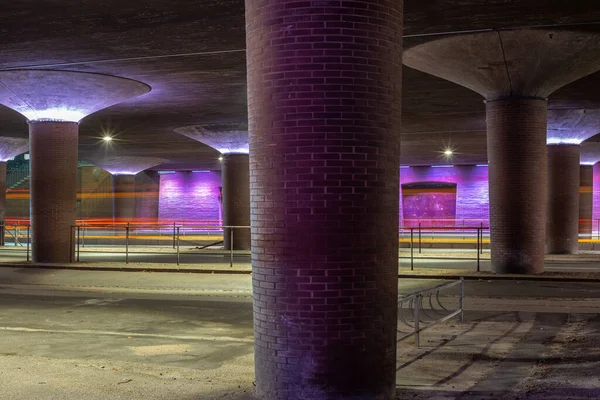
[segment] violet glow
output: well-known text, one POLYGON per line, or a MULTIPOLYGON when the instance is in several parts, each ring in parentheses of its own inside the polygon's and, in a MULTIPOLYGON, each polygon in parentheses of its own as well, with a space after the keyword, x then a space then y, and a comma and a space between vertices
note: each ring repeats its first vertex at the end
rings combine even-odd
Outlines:
MULTIPOLYGON (((488 172, 487 168, 481 168, 474 166, 456 166, 452 167, 439 168, 423 167, 412 167, 409 169, 403 169, 400 173, 400 183, 403 184, 419 182, 435 182, 456 183, 456 199, 455 218, 460 220, 464 219, 485 220, 489 220, 489 195, 488 172)), ((411 218, 415 215, 421 215, 421 218, 427 218, 426 215, 433 215, 437 212, 433 210, 421 209, 420 214, 412 212, 411 218)), ((408 218, 407 212, 411 215, 411 210, 403 211, 403 201, 400 201, 400 214, 401 218, 408 218)), ((422 205, 433 204, 423 200, 422 205)), ((401 200, 404 197, 401 192, 401 200)))
POLYGON ((100 74, 69 71, 41 70, 18 70, 0 71, 0 103, 22 114, 30 121, 34 122, 38 121, 79 122, 86 116, 110 106, 144 94, 150 91, 150 87, 140 82, 129 79, 100 74))
POLYGON ((64 107, 56 107, 40 110, 34 110, 29 108, 17 109, 14 110, 25 116, 30 121, 34 122, 45 121, 68 122, 73 122, 77 123, 87 115, 84 111, 72 109, 68 109, 64 107))
POLYGON ((133 176, 137 175, 138 172, 128 171, 107 171, 112 174, 110 175, 117 176, 123 175, 128 176, 133 176))
POLYGON ((159 219, 164 222, 176 221, 217 222, 221 222, 221 206, 220 197, 221 177, 219 171, 211 171, 206 173, 170 172, 166 174, 160 174, 159 209, 159 219))
POLYGON ((586 139, 576 138, 565 138, 555 137, 551 137, 547 139, 547 145, 579 145, 586 139))

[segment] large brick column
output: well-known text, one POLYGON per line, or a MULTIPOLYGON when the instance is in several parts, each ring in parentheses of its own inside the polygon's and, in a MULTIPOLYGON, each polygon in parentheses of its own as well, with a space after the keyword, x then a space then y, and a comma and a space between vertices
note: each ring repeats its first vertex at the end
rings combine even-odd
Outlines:
POLYGON ((579 235, 584 238, 591 238, 592 234, 593 224, 593 165, 580 165, 579 202, 579 235))
MULTIPOLYGON (((0 163, 0 224, 4 225, 6 216, 6 194, 7 186, 6 181, 7 177, 6 175, 7 169, 7 165, 4 161, 0 163)), ((5 229, 0 225, 0 246, 5 246, 5 229)))
MULTIPOLYGON (((224 154, 222 162, 223 211, 223 224, 226 226, 250 226, 250 190, 249 167, 249 154, 224 154)), ((250 250, 250 229, 237 229, 233 228, 233 250, 250 250)), ((231 229, 227 228, 224 231, 224 248, 228 250, 231 249, 231 229)))
POLYGON ((545 230, 547 211, 547 152, 546 139, 547 101, 538 99, 510 98, 486 102, 489 175, 490 219, 492 271, 496 273, 543 273, 545 249, 545 230))
POLYGON ((71 122, 40 121, 29 123, 30 147, 31 184, 31 214, 33 249, 33 262, 64 263, 70 262, 72 253, 74 248, 71 228, 76 222, 77 159, 78 149, 78 124, 71 122))
POLYGON ((548 210, 546 240, 546 250, 548 254, 573 254, 578 252, 579 203, 580 151, 580 145, 557 144, 548 146, 548 210))
POLYGON ((400 104, 402 76, 402 0, 361 0, 353 2, 299 2, 292 0, 246 0, 249 126, 256 390, 259 397, 266 400, 341 399, 381 400, 393 398, 395 393, 397 302, 400 104))
POLYGON ((135 203, 136 199, 135 184, 135 175, 131 174, 123 175, 113 175, 113 211, 114 221, 118 223, 125 223, 132 222, 135 218, 135 203))

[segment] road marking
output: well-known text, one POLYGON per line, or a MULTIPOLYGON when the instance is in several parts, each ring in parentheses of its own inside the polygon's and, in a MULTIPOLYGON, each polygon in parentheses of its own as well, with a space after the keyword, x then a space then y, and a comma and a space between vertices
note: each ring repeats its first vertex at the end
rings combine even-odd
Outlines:
POLYGON ((50 333, 69 334, 92 335, 101 335, 127 337, 128 338, 139 337, 180 340, 213 341, 237 342, 244 343, 252 343, 255 341, 250 338, 237 338, 225 336, 213 336, 215 337, 205 336, 177 335, 151 334, 147 333, 122 332, 112 331, 79 330, 63 330, 41 329, 22 327, 0 327, 0 331, 2 331, 36 333, 50 333))

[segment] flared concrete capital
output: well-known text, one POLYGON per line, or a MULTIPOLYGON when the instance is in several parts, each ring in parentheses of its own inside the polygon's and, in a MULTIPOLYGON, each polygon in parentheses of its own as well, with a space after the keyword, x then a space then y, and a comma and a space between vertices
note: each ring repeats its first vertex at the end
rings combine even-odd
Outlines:
POLYGON ((521 29, 488 32, 453 36, 425 43, 404 51, 404 64, 410 67, 450 81, 468 88, 491 100, 509 97, 522 97, 545 98, 558 89, 578 79, 600 70, 600 34, 586 32, 521 29))
POLYGON ((102 74, 47 70, 9 70, 0 72, 0 103, 22 114, 30 121, 41 121, 48 120, 55 121, 78 122, 88 115, 110 106, 144 94, 151 90, 148 85, 134 80, 102 74))
POLYGON ((592 166, 599 162, 600 162, 600 142, 584 142, 581 146, 580 164, 585 165, 592 166))
POLYGON ((600 132, 600 110, 594 109, 566 109, 562 110, 548 110, 547 144, 580 144, 584 141, 600 132))
POLYGON ((96 158, 90 159, 91 162, 107 171, 113 175, 135 175, 142 171, 168 161, 168 160, 160 158, 150 157, 122 156, 111 156, 113 157, 96 158))
POLYGON ((211 124, 193 125, 176 128, 174 131, 211 147, 223 154, 237 153, 242 154, 249 154, 248 124, 243 123, 222 123, 218 124, 211 124))
POLYGON ((25 138, 7 137, 0 137, 0 162, 4 162, 17 155, 27 152, 29 148, 29 140, 25 138))

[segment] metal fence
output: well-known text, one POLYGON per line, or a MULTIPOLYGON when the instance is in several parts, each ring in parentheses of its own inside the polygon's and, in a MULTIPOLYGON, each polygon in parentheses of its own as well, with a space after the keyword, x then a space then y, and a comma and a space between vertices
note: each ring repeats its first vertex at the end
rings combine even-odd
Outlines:
POLYGON ((131 260, 131 255, 135 253, 138 248, 145 247, 144 254, 149 255, 155 254, 162 257, 163 262, 180 264, 182 255, 189 257, 196 255, 220 254, 229 256, 229 266, 232 267, 236 257, 247 257, 251 254, 249 249, 236 250, 236 235, 245 230, 249 230, 251 226, 202 225, 182 224, 127 224, 80 224, 72 226, 72 236, 74 240, 75 251, 71 262, 80 262, 83 251, 86 247, 97 247, 108 243, 112 254, 123 253, 123 259, 119 260, 128 264, 131 260), (229 249, 223 249, 222 245, 225 241, 224 232, 229 232, 229 249), (181 248, 186 245, 193 248, 183 254, 181 248), (164 251, 171 248, 172 252, 164 251), (173 256, 165 258, 169 254, 173 256))
POLYGON ((402 296, 398 298, 399 318, 400 322, 409 328, 410 332, 407 333, 398 329, 398 332, 402 335, 397 338, 398 342, 413 336, 417 348, 420 348, 420 333, 440 323, 447 321, 452 318, 457 317, 459 322, 463 322, 464 308, 463 310, 464 287, 464 278, 459 280, 439 285, 432 288, 414 292, 407 295, 402 296), (440 291, 459 285, 458 309, 454 311, 450 311, 441 303, 440 296, 440 291), (426 308, 422 302, 427 298, 427 304, 430 308, 426 308), (404 310, 408 310, 408 316, 405 316, 404 310))
POLYGON ((485 233, 489 231, 489 227, 485 226, 481 222, 480 226, 462 227, 445 227, 423 226, 420 224, 416 227, 400 227, 399 236, 402 240, 406 234, 409 238, 410 258, 410 265, 411 271, 414 270, 415 248, 421 255, 423 251, 423 236, 427 235, 434 239, 437 231, 438 237, 441 233, 447 236, 462 237, 463 241, 467 238, 475 235, 476 240, 474 244, 476 266, 476 270, 479 272, 481 268, 481 255, 483 254, 485 233))

